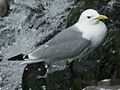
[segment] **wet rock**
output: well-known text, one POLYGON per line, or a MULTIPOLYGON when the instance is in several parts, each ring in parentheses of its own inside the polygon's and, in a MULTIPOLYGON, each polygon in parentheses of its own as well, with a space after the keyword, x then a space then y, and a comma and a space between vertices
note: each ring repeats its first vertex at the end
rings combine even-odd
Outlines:
POLYGON ((120 50, 120 20, 119 22, 120 15, 120 11, 119 13, 120 7, 119 0, 75 0, 74 2, 70 0, 14 0, 10 0, 10 13, 7 17, 0 19, 0 58, 2 59, 0 63, 0 80, 2 78, 2 85, 0 82, 0 88, 4 89, 5 88, 12 89, 10 90, 15 90, 15 88, 19 88, 24 90, 28 90, 32 87, 32 90, 48 89, 53 90, 80 90, 87 86, 93 86, 91 90, 99 90, 99 87, 106 88, 105 86, 110 86, 109 83, 104 84, 104 86, 95 86, 97 82, 106 78, 113 78, 111 83, 119 80, 119 74, 120 50), (6 59, 21 53, 24 53, 33 49, 51 39, 54 35, 77 22, 79 18, 81 12, 87 8, 91 8, 95 9, 101 13, 107 15, 109 18, 109 20, 105 21, 108 27, 109 31, 105 41, 98 49, 83 60, 78 60, 73 62, 73 66, 72 71, 67 68, 65 62, 53 64, 51 68, 49 68, 50 72, 49 72, 47 77, 39 77, 45 75, 46 71, 44 65, 38 64, 29 65, 24 69, 24 73, 18 72, 23 68, 19 67, 13 67, 20 64, 19 62, 15 64, 8 63, 6 59), (39 71, 43 69, 43 72, 39 71), (22 85, 22 88, 18 87, 22 85), (14 80, 12 79, 14 76, 14 80), (22 77, 23 74, 23 79, 22 77), (21 81, 22 78, 22 83, 21 81))
POLYGON ((17 90, 19 89, 17 88, 21 88, 22 77, 21 79, 22 75, 21 73, 23 73, 23 69, 24 69, 26 65, 20 65, 19 62, 10 62, 4 61, 6 62, 0 62, 0 67, 1 65, 0 70, 0 89, 3 90, 9 90, 7 89, 12 90, 18 89, 17 90))
POLYGON ((72 8, 71 13, 72 14, 69 14, 67 22, 67 27, 71 26, 72 25, 77 22, 81 13, 82 12, 87 9, 94 9, 101 13, 106 15, 107 5, 107 3, 111 0, 102 0, 100 1, 92 0, 92 2, 89 0, 74 0, 75 4, 76 5, 72 8))
POLYGON ((111 85, 120 85, 120 63, 119 61, 116 67, 115 71, 112 77, 111 78, 111 85))
POLYGON ((44 66, 44 62, 40 62, 42 63, 35 64, 31 64, 26 66, 24 70, 23 78, 21 79, 23 79, 22 82, 22 86, 23 90, 29 90, 29 88, 33 88, 38 87, 40 90, 40 86, 42 89, 41 85, 42 87, 46 81, 44 77, 44 76, 46 72, 46 68, 44 66))
POLYGON ((99 82, 98 83, 96 86, 89 86, 83 89, 84 90, 119 90, 120 89, 120 85, 111 85, 111 80, 110 79, 107 79, 103 80, 99 82))
POLYGON ((5 16, 7 12, 8 8, 8 0, 0 0, 0 16, 5 16))
MULTIPOLYGON (((5 79, 2 80, 2 87, 0 82, 0 89, 6 90, 4 89, 7 88, 13 90, 20 87, 19 86, 20 82, 21 82, 22 76, 20 76, 24 73, 21 73, 21 75, 15 75, 19 73, 19 69, 23 69, 20 67, 19 66, 20 62, 16 63, 15 67, 16 66, 18 65, 18 69, 15 69, 14 65, 10 62, 8 63, 6 62, 7 60, 6 59, 12 56, 16 55, 20 53, 27 52, 35 48, 42 43, 44 43, 48 40, 52 38, 56 32, 64 30, 65 25, 65 21, 69 12, 68 10, 70 10, 66 8, 71 8, 72 6, 72 2, 70 1, 66 2, 66 0, 59 1, 55 0, 54 1, 50 0, 41 0, 43 1, 37 0, 14 0, 10 0, 10 12, 8 16, 4 18, 0 19, 0 52, 2 61, 0 63, 0 73, 3 75, 5 72, 5 79), (14 77, 15 77, 14 80, 16 79, 16 82, 12 80, 10 79, 14 77), (14 74, 13 70, 16 70, 16 73, 14 74), (10 70, 10 74, 6 72, 10 70), (10 68, 9 70, 9 66, 10 66, 14 66, 10 68), (7 82, 8 84, 4 84, 7 82), (4 66, 4 67, 2 66, 3 64, 4 66), (67 12, 64 11, 66 11, 67 9, 67 12), (50 34, 50 38, 49 36, 50 34), (2 72, 1 70, 2 68, 2 72), (12 84, 12 88, 11 86, 12 84)), ((25 78, 24 79, 25 80, 26 84, 30 84, 31 82, 34 78, 29 80, 25 78), (30 83, 27 82, 29 81, 30 83)), ((26 78, 27 76, 27 75, 31 78, 29 75, 29 74, 25 73, 28 72, 26 70, 24 75, 26 78)), ((37 72, 34 67, 34 65, 32 65, 30 69, 32 69, 37 72)), ((60 68, 55 68, 50 72, 53 72, 59 69, 60 68)), ((32 70, 31 72, 30 76, 32 74, 32 70)), ((37 73, 37 75, 39 74, 41 73, 37 73)), ((41 81, 41 79, 37 81, 41 81)), ((60 66, 63 67, 65 66, 60 66)), ((1 75, 0 77, 1 79, 1 75)))

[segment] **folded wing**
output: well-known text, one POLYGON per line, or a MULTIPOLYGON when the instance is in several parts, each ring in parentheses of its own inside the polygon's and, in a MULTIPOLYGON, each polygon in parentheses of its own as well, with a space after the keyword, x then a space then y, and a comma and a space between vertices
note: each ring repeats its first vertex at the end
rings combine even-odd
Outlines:
POLYGON ((54 60, 55 59, 59 60, 64 59, 73 58, 80 55, 86 48, 90 47, 91 43, 92 42, 82 37, 82 33, 79 31, 78 30, 75 26, 73 26, 59 33, 49 41, 45 44, 39 47, 35 50, 29 53, 28 55, 29 59, 45 59, 49 60, 50 59, 54 60))

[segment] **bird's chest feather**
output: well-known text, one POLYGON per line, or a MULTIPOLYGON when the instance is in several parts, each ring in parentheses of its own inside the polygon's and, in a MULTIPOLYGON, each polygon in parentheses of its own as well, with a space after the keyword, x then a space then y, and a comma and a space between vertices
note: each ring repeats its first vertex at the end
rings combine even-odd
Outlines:
POLYGON ((98 46, 102 41, 105 37, 107 32, 107 29, 105 25, 101 22, 99 25, 94 25, 92 26, 88 25, 84 26, 86 25, 81 25, 79 28, 79 30, 83 33, 82 36, 84 38, 91 41, 93 46, 98 46), (102 27, 101 28, 101 26, 102 26, 102 27))
POLYGON ((106 31, 98 29, 95 33, 91 33, 93 34, 88 38, 93 42, 93 46, 97 46, 102 42, 106 35, 106 31))

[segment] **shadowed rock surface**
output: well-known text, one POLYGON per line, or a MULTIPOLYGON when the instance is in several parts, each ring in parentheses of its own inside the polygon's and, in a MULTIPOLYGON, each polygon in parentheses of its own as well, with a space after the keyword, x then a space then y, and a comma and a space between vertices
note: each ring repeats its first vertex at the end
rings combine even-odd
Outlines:
POLYGON ((0 16, 5 16, 7 14, 8 6, 9 8, 8 4, 8 0, 0 0, 0 16))
MULTIPOLYGON (((9 5, 10 3, 9 12, 6 17, 0 19, 0 55, 1 59, 0 64, 0 89, 3 90, 60 90, 81 90, 86 87, 88 88, 84 90, 91 90, 86 86, 88 86, 94 90, 99 90, 97 85, 95 86, 98 82, 104 79, 111 79, 110 86, 110 90, 115 86, 112 85, 116 85, 119 89, 120 79, 119 75, 120 75, 119 71, 120 67, 120 11, 119 13, 120 7, 120 1, 118 0, 72 0, 17 0, 10 0, 9 5), (48 68, 49 72, 47 76, 43 77, 46 72, 46 64, 43 62, 35 64, 24 65, 20 65, 21 61, 19 62, 9 62, 5 59, 12 57, 21 53, 24 53, 33 49, 51 39, 55 35, 61 31, 77 22, 81 12, 88 8, 92 8, 95 9, 101 13, 107 15, 110 19, 105 21, 105 22, 108 27, 109 31, 105 41, 96 51, 92 53, 83 60, 75 60, 73 63, 73 70, 71 71, 66 65, 64 61, 48 64, 48 68)), ((105 84, 104 87, 108 87, 105 84)))

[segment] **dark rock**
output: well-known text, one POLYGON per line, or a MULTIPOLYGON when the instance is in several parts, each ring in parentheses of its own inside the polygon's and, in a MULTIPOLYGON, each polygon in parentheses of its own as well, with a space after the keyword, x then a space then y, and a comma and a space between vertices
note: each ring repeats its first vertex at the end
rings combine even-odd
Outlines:
POLYGON ((120 89, 120 85, 112 85, 110 84, 111 80, 110 79, 107 79, 103 80, 97 83, 99 84, 95 86, 89 86, 83 89, 84 90, 119 90, 120 89))
MULTIPOLYGON (((10 7, 9 16, 0 19, 0 57, 2 60, 0 63, 0 80, 2 78, 3 82, 1 88, 5 90, 6 87, 11 90, 13 90, 17 87, 22 84, 23 90, 29 90, 30 87, 33 90, 39 90, 43 89, 54 90, 80 90, 87 86, 92 86, 90 90, 99 90, 99 87, 106 88, 106 86, 111 88, 111 84, 114 86, 119 83, 120 77, 119 78, 120 54, 120 11, 119 13, 120 7, 119 0, 73 0, 59 0, 10 0, 10 7), (70 68, 66 68, 65 62, 60 63, 52 64, 52 68, 49 68, 50 71, 46 77, 38 77, 40 76, 44 76, 46 72, 46 68, 44 67, 43 63, 33 64, 26 66, 23 74, 23 78, 19 76, 18 71, 21 67, 18 65, 8 63, 5 59, 31 50, 51 39, 55 35, 61 31, 77 22, 82 11, 89 8, 95 9, 101 13, 107 15, 109 18, 109 20, 103 21, 107 24, 109 31, 104 43, 98 48, 88 56, 82 60, 77 60, 73 62, 73 67, 71 71, 70 68), (102 83, 103 86, 97 83, 97 82, 107 78, 112 78, 110 82, 102 83), (22 82, 19 81, 18 78, 22 78, 22 82), (39 68, 42 68, 41 71, 38 71, 39 68), (13 77, 15 82, 11 81, 13 77), (6 62, 3 64, 4 60, 6 62), (14 67, 14 65, 19 67, 14 67), (14 72, 11 71, 14 70, 14 72)), ((119 85, 116 86, 119 88, 119 85)))
POLYGON ((0 16, 5 16, 7 12, 8 8, 8 0, 0 0, 0 16))

